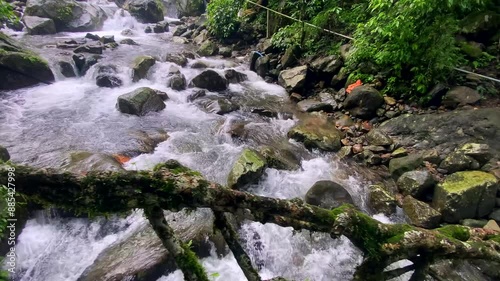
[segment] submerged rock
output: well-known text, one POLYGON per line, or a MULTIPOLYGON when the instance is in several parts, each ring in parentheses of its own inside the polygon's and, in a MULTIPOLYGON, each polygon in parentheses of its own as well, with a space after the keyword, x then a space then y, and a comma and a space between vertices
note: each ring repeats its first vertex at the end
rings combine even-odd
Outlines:
POLYGON ((347 190, 339 184, 335 182, 325 180, 316 182, 307 192, 305 196, 305 202, 312 205, 318 206, 323 208, 330 209, 336 208, 346 203, 349 204, 354 204, 351 196, 347 190))
POLYGON ((165 104, 159 95, 157 95, 156 91, 150 88, 142 87, 137 89, 132 92, 119 96, 116 106, 120 112, 134 115, 141 116, 145 115, 150 112, 156 112, 162 110, 166 107, 165 104))
POLYGON ((38 55, 24 47, 19 43, 2 33, 0 33, 0 78, 0 90, 6 90, 17 89, 34 85, 40 83, 44 83, 49 84, 55 81, 55 77, 50 68, 47 61, 42 58, 38 55))
POLYGON ((231 101, 224 98, 212 98, 203 103, 205 110, 208 112, 217 114, 222 115, 235 111, 239 109, 239 106, 231 101))
POLYGON ((149 70, 156 62, 156 61, 153 57, 149 56, 138 56, 134 61, 132 68, 132 80, 133 82, 137 82, 142 79, 146 78, 149 70))
POLYGON ((498 187, 497 180, 492 174, 479 171, 467 171, 455 173, 445 178, 443 182, 437 185, 435 189, 433 201, 433 207, 442 213, 444 221, 450 223, 456 223, 463 219, 472 218, 480 218, 489 214, 493 209, 495 205, 495 199, 498 187))
POLYGON ((342 134, 335 126, 332 121, 331 123, 325 118, 313 116, 309 116, 299 121, 299 123, 288 132, 288 137, 304 143, 304 146, 309 149, 318 148, 325 151, 338 151, 341 147, 342 134))
POLYGON ((267 165, 265 158, 257 152, 251 149, 245 148, 239 157, 234 164, 229 174, 227 182, 228 182, 228 187, 234 189, 238 189, 242 187, 247 184, 254 183, 259 180, 263 173, 267 165))

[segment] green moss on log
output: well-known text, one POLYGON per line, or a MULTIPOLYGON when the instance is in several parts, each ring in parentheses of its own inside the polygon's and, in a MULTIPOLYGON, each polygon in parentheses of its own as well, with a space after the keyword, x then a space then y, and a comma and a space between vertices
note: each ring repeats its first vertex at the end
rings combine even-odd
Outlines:
POLYGON ((193 251, 187 245, 183 243, 182 245, 183 251, 183 253, 177 256, 176 256, 175 260, 179 268, 188 269, 196 276, 201 279, 198 281, 210 281, 208 278, 206 273, 203 267, 199 262, 197 257, 193 251))
POLYGON ((457 225, 448 225, 437 229, 440 233, 450 238, 453 238, 461 241, 465 241, 469 240, 470 236, 470 232, 468 227, 457 225))

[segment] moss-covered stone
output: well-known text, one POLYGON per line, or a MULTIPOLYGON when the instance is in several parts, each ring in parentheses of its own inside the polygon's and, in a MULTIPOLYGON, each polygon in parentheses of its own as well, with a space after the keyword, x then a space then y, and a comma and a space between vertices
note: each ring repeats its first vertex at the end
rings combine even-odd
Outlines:
POLYGON ((449 174, 453 173, 466 170, 473 169, 478 169, 480 166, 478 162, 471 157, 466 155, 461 151, 454 151, 444 159, 439 166, 440 168, 446 170, 449 174))
POLYGON ((398 190, 399 189, 403 195, 410 195, 416 198, 421 198, 429 191, 434 187, 435 181, 432 175, 426 170, 415 170, 417 171, 412 171, 404 173, 397 181, 398 190))
POLYGON ((423 160, 421 155, 419 154, 411 154, 411 155, 403 157, 391 159, 389 163, 389 170, 394 179, 398 179, 403 173, 414 170, 418 168, 423 164, 423 160))
POLYGON ((200 56, 213 56, 218 54, 219 48, 217 44, 216 43, 209 40, 207 40, 200 46, 197 52, 200 56))
POLYGON ((433 207, 442 213, 444 221, 451 223, 456 223, 463 219, 470 218, 480 218, 490 213, 493 209, 495 205, 495 199, 498 187, 497 181, 496 177, 491 174, 479 171, 466 171, 464 172, 458 172, 446 177, 444 181, 435 188, 433 203, 433 207))
POLYGON ((233 166, 228 177, 228 187, 234 189, 240 188, 247 184, 255 182, 261 177, 267 165, 265 158, 257 152, 251 149, 245 148, 233 166))
POLYGON ((396 211, 397 205, 394 196, 387 191, 384 186, 380 185, 372 185, 369 187, 368 200, 369 204, 373 210, 377 213, 382 213, 386 215, 393 215, 396 211))
POLYGON ((150 88, 146 87, 142 87, 137 89, 132 92, 119 96, 117 102, 116 106, 119 111, 123 113, 131 114, 139 116, 142 116, 150 112, 155 112, 163 110, 166 106, 161 98, 156 91, 150 88))
POLYGON ((326 151, 338 151, 341 147, 341 141, 343 134, 336 128, 334 123, 325 118, 314 116, 309 116, 300 121, 299 123, 288 132, 288 137, 304 143, 304 146, 309 149, 317 148, 326 151))
POLYGON ((132 78, 133 82, 137 82, 142 79, 146 78, 149 70, 156 62, 156 61, 153 57, 149 56, 139 56, 134 60, 132 68, 132 78))
POLYGON ((438 231, 444 235, 448 237, 456 239, 462 241, 467 241, 470 237, 470 235, 469 228, 463 226, 457 225, 447 225, 443 227, 442 227, 436 230, 438 231))
POLYGON ((403 209, 405 213, 409 219, 411 224, 416 226, 430 229, 434 228, 438 226, 441 220, 441 214, 427 204, 414 198, 411 196, 406 196, 403 201, 403 209))

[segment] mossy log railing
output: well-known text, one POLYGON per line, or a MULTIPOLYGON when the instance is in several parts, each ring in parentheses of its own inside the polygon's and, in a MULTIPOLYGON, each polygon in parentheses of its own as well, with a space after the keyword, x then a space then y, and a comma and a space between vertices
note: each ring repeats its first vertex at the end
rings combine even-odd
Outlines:
MULTIPOLYGON (((175 211, 185 208, 195 208, 206 207, 218 212, 235 212, 242 209, 251 210, 255 220, 264 223, 273 223, 298 230, 305 229, 312 231, 329 233, 332 237, 345 236, 364 253, 364 262, 359 266, 354 279, 359 280, 380 280, 406 270, 383 272, 384 268, 391 263, 405 259, 413 261, 416 265, 405 269, 419 271, 420 261, 425 260, 423 267, 430 261, 436 259, 482 259, 500 262, 500 235, 492 230, 476 229, 460 226, 448 226, 432 230, 423 229, 405 224, 384 224, 357 210, 348 204, 332 210, 324 209, 307 204, 300 200, 287 200, 258 196, 250 193, 229 189, 206 180, 198 173, 172 162, 159 166, 152 171, 108 172, 91 172, 85 175, 76 175, 48 169, 34 169, 29 167, 5 164, 0 164, 0 183, 7 183, 8 167, 15 167, 15 177, 16 191, 42 203, 84 213, 103 214, 124 212, 137 208, 157 211, 153 213, 146 211, 149 220, 164 243, 168 243, 159 231, 168 232, 168 228, 154 214, 160 209, 175 211)), ((190 280, 204 280, 202 277, 190 280)))

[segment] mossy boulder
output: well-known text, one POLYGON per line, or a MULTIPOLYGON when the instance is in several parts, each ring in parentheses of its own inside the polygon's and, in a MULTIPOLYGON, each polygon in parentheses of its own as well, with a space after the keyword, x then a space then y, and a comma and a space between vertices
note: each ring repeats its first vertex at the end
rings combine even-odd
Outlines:
POLYGON ((432 175, 426 170, 418 170, 414 171, 410 171, 405 173, 401 175, 397 181, 397 185, 400 192, 404 195, 410 195, 416 198, 423 199, 424 195, 434 187, 435 181, 432 175))
POLYGON ((457 150, 468 156, 472 157, 482 165, 488 162, 492 156, 490 148, 488 144, 470 143, 466 143, 468 144, 465 144, 460 148, 457 150))
POLYGON ((444 159, 439 166, 442 169, 446 170, 450 174, 455 172, 467 170, 472 169, 478 169, 480 166, 478 162, 471 157, 460 151, 453 152, 444 159))
POLYGON ((387 146, 393 144, 393 140, 383 132, 377 129, 373 129, 366 135, 366 139, 370 145, 379 146, 387 146))
POLYGON ((438 227, 441 220, 441 214, 437 211, 424 202, 420 201, 416 199, 411 196, 406 196, 403 201, 403 210, 409 219, 411 224, 420 227, 424 228, 431 229, 438 227))
POLYGON ((0 145, 0 161, 6 161, 10 160, 10 155, 7 149, 4 147, 0 145))
POLYGON ((58 32, 63 31, 78 32, 98 30, 98 29, 102 28, 104 22, 107 18, 105 11, 96 5, 84 2, 71 0, 28 0, 26 4, 25 16, 35 16, 45 18, 52 19, 58 32))
POLYGON ((202 15, 205 11, 205 2, 202 0, 163 0, 165 4, 166 7, 170 7, 174 8, 177 12, 177 16, 178 18, 187 17, 191 17, 198 16, 202 15))
POLYGON ((316 148, 325 151, 330 151, 337 152, 341 147, 341 139, 343 138, 343 134, 336 128, 334 123, 325 118, 318 116, 309 116, 299 121, 299 123, 288 132, 288 137, 303 143, 306 148, 310 149, 314 149, 316 148))
POLYGON ((116 106, 119 111, 123 113, 141 116, 145 115, 150 112, 155 112, 163 110, 166 106, 162 99, 155 90, 147 87, 141 87, 129 93, 119 96, 116 106))
POLYGON ((393 178, 397 179, 403 174, 410 171, 415 170, 420 167, 423 163, 422 155, 418 154, 412 154, 407 156, 398 158, 391 159, 389 163, 389 170, 393 178))
POLYGON ((465 171, 455 173, 446 177, 444 181, 436 186, 433 201, 433 207, 442 213, 444 221, 450 223, 456 223, 463 219, 470 218, 480 218, 489 214, 493 209, 495 205, 495 200, 498 187, 498 181, 494 175, 480 171, 465 171))
POLYGON ((210 40, 206 40, 208 41, 203 42, 201 46, 199 48, 197 52, 200 56, 213 56, 218 54, 219 49, 218 45, 214 42, 210 40))
POLYGON ((142 79, 146 78, 149 70, 156 62, 155 58, 154 58, 150 56, 139 56, 134 60, 132 68, 132 78, 133 82, 137 82, 142 79))
POLYGON ((114 0, 117 6, 124 9, 129 11, 132 16, 142 23, 156 23, 164 20, 164 7, 162 2, 158 0, 114 0))
POLYGON ((229 174, 227 182, 229 188, 236 189, 240 188, 247 184, 254 183, 259 180, 263 173, 267 165, 265 158, 257 152, 251 149, 247 148, 242 151, 239 157, 234 164, 229 174))
POLYGON ((0 90, 6 90, 17 89, 34 85, 40 83, 51 83, 55 81, 55 77, 50 68, 47 61, 1 32, 0 34, 0 78, 0 90))
POLYGON ((391 193, 387 191, 385 187, 381 185, 372 185, 369 187, 368 200, 369 204, 372 209, 377 213, 382 213, 386 215, 391 215, 396 213, 397 203, 394 197, 391 193))
POLYGON ((277 149, 270 146, 263 146, 259 148, 259 152, 266 160, 270 168, 274 168, 280 170, 296 170, 300 168, 300 161, 293 153, 288 150, 284 149, 277 149))
POLYGON ((345 188, 339 184, 333 181, 323 180, 315 183, 308 191, 305 196, 305 201, 306 203, 324 208, 331 209, 339 207, 343 204, 354 204, 351 196, 345 188))

